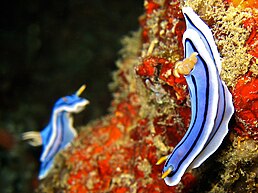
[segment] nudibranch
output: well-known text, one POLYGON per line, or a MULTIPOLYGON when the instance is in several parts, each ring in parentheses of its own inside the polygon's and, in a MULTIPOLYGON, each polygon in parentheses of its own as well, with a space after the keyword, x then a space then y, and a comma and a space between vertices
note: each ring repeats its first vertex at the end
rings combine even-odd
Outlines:
POLYGON ((165 181, 167 185, 172 186, 177 185, 180 181, 183 174, 193 168, 199 167, 205 160, 217 150, 228 132, 228 125, 231 117, 234 111, 231 94, 225 84, 220 78, 221 64, 220 57, 213 37, 210 29, 189 6, 182 9, 186 23, 186 30, 183 35, 184 55, 186 59, 181 62, 179 62, 175 65, 174 74, 176 76, 183 75, 186 79, 190 95, 191 105, 191 119, 189 127, 186 133, 180 142, 174 149, 170 155, 162 157, 156 164, 159 164, 166 160, 163 171, 162 177, 165 181))
POLYGON ((89 102, 89 101, 83 98, 79 97, 85 88, 84 84, 75 94, 68 96, 63 97, 58 100, 57 101, 54 106, 49 124, 40 132, 33 132, 35 131, 26 132, 22 135, 24 140, 30 140, 29 144, 36 146, 43 145, 43 150, 40 159, 41 164, 38 178, 43 179, 48 173, 52 167, 55 155, 61 150, 68 146, 73 139, 77 136, 77 133, 73 126, 73 117, 70 115, 73 113, 78 113, 82 111, 89 102))

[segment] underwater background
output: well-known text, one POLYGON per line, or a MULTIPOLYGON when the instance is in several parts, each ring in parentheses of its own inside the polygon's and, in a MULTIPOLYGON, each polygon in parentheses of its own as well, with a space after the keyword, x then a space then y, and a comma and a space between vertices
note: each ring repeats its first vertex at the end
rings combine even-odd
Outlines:
POLYGON ((1 103, 0 114, 0 189, 2 193, 8 193, 15 192, 24 193, 32 192, 38 185, 37 175, 39 164, 38 164, 41 148, 31 147, 20 139, 22 133, 29 130, 39 131, 45 127, 49 120, 53 104, 58 98, 75 92, 82 84, 87 83, 87 88, 83 96, 92 103, 83 112, 75 116, 75 126, 85 125, 88 121, 99 117, 107 112, 111 98, 111 94, 108 88, 108 84, 111 80, 112 71, 116 69, 115 64, 117 54, 121 47, 120 39, 132 30, 138 30, 138 17, 143 11, 143 1, 120 1, 116 0, 110 1, 99 0, 85 1, 80 0, 66 1, 57 0, 53 1, 33 0, 21 1, 15 0, 13 1, 5 1, 0 7, 0 99, 1 103))
MULTIPOLYGON (((0 62, 0 95, 1 99, 0 118, 0 193, 15 192, 77 192, 114 192, 118 193, 137 192, 175 192, 179 193, 202 192, 258 193, 258 29, 258 0, 216 0, 212 1, 198 0, 151 0, 123 2, 115 1, 36 1, 4 1, 0 7, 0 37, 1 43, 0 62), (216 129, 214 137, 206 129, 199 130, 199 134, 209 135, 209 139, 189 137, 186 131, 195 132, 201 128, 187 129, 193 120, 191 114, 200 115, 203 109, 194 114, 194 96, 188 93, 189 84, 183 76, 177 76, 173 72, 179 72, 178 65, 187 64, 190 58, 184 58, 184 52, 189 48, 183 47, 183 36, 198 44, 196 37, 205 38, 201 41, 212 47, 197 47, 197 51, 200 56, 205 56, 210 49, 218 71, 222 65, 220 76, 208 78, 204 83, 210 83, 216 89, 215 79, 224 81, 233 98, 224 96, 226 104, 233 104, 235 110, 233 115, 222 106, 219 98, 218 106, 225 110, 224 117, 229 117, 216 129), (49 122, 54 102, 61 97, 74 94, 76 90, 75 98, 80 96, 89 100, 90 104, 83 112, 75 116, 75 125, 78 135, 67 149, 57 154, 52 168, 42 181, 38 182, 39 158, 43 150, 28 145, 22 138, 34 139, 39 143, 43 140, 44 152, 49 152, 51 159, 41 159, 41 166, 49 166, 56 150, 64 145, 68 135, 61 133, 67 129, 72 131, 64 113, 58 115, 55 110, 51 126, 47 127, 47 133, 53 128, 53 135, 44 134, 51 141, 45 149, 46 140, 36 135, 32 137, 28 136, 29 131, 41 131, 49 122), (173 171, 175 154, 167 155, 180 149, 186 155, 179 159, 182 167, 173 171), (197 34, 189 35, 190 22, 197 34), (213 148, 206 152, 208 146, 201 146, 213 143, 217 149, 213 148), (193 164, 199 164, 198 168, 185 172, 193 164), (198 30, 199 26, 206 26, 206 30, 198 30), (171 175, 177 179, 168 183, 171 175), (59 124, 64 126, 62 130, 56 129, 59 124), (83 84, 87 84, 87 90, 82 93, 84 88, 83 84), (223 136, 216 131, 223 129, 223 136), (193 144, 189 147, 188 139, 193 144), (159 164, 167 159, 166 164, 159 164), (191 159, 191 163, 183 161, 191 159)), ((208 109, 208 113, 214 116, 223 111, 208 109)), ((199 96, 199 100, 209 100, 211 95, 199 96)), ((72 97, 65 97, 60 102, 67 104, 72 97)), ((199 90, 201 82, 194 86, 199 90)), ((60 110, 60 105, 53 108, 60 110)), ((208 68, 210 74, 214 69, 208 68)), ((193 69, 189 74, 194 75, 193 69)), ((194 59, 189 62, 195 64, 194 59)))

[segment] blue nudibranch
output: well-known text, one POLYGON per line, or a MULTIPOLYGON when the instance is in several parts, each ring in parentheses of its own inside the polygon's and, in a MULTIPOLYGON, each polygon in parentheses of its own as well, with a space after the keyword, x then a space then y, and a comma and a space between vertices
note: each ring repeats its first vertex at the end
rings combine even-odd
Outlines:
POLYGON ((53 164, 54 158, 57 153, 69 145, 73 138, 77 136, 77 132, 73 127, 73 118, 70 113, 78 113, 83 110, 89 101, 83 98, 79 97, 85 88, 84 84, 75 94, 68 96, 63 97, 58 100, 55 104, 52 113, 51 119, 48 125, 40 132, 27 132, 23 134, 23 140, 31 140, 29 143, 34 146, 43 145, 43 151, 40 158, 41 164, 39 174, 39 179, 43 179, 47 175, 53 164))
POLYGON ((183 138, 169 156, 165 156, 158 161, 159 164, 166 160, 162 175, 167 185, 173 186, 179 183, 184 173, 190 169, 198 167, 212 154, 216 151, 222 142, 228 131, 228 124, 234 111, 231 94, 225 84, 220 78, 221 64, 220 57, 211 32, 209 28, 190 7, 183 8, 183 9, 183 12, 187 28, 183 35, 184 53, 186 59, 184 61, 177 63, 174 72, 175 76, 182 74, 185 76, 188 86, 190 94, 191 106, 191 119, 189 128, 183 138))

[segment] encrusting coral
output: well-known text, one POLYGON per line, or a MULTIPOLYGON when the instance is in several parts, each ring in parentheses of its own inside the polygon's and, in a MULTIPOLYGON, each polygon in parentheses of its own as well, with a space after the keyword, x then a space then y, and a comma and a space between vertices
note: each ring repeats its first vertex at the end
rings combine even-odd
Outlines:
POLYGON ((118 69, 114 74, 114 82, 110 84, 114 98, 111 105, 109 115, 93 122, 82 128, 78 136, 69 148, 59 154, 55 160, 55 167, 41 183, 38 192, 115 192, 119 193, 130 192, 258 192, 258 165, 257 161, 258 153, 257 145, 258 129, 258 74, 257 59, 258 55, 257 12, 257 1, 218 0, 214 1, 195 0, 191 1, 161 0, 144 0, 145 13, 140 17, 140 30, 123 39, 124 48, 120 51, 121 57, 117 62, 118 69), (169 154, 181 139, 189 125, 191 113, 189 96, 187 87, 184 77, 177 78, 172 74, 176 62, 183 59, 182 36, 185 30, 185 24, 181 10, 183 6, 191 6, 203 20, 210 27, 222 59, 222 69, 221 76, 231 91, 235 108, 235 113, 229 126, 229 132, 221 148, 198 168, 184 174, 180 183, 176 186, 168 187, 161 178, 162 166, 154 165, 161 156, 169 154))

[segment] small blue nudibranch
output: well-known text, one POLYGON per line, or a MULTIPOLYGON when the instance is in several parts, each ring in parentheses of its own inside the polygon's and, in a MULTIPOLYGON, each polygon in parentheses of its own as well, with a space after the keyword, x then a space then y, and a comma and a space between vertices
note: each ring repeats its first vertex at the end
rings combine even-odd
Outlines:
POLYGON ((57 153, 61 150, 68 146, 73 139, 77 136, 77 132, 73 127, 73 118, 70 113, 78 113, 84 109, 87 104, 89 104, 89 101, 83 98, 79 97, 79 96, 84 90, 86 86, 84 84, 75 94, 68 96, 63 97, 58 100, 55 104, 52 112, 51 119, 48 125, 40 132, 26 132, 22 135, 24 140, 32 140, 28 142, 34 146, 42 145, 43 149, 40 160, 41 164, 39 174, 39 179, 43 179, 47 175, 53 164, 54 158, 57 153))
POLYGON ((162 175, 167 185, 173 186, 179 183, 184 173, 190 169, 198 167, 211 155, 217 150, 228 132, 228 124, 234 111, 231 94, 225 84, 220 78, 221 64, 220 57, 211 32, 209 28, 189 6, 183 9, 183 12, 187 28, 183 35, 183 39, 185 60, 176 64, 174 71, 175 77, 182 73, 185 77, 189 88, 191 104, 191 119, 189 128, 183 138, 169 156, 165 156, 156 163, 159 164, 166 160, 162 175))

